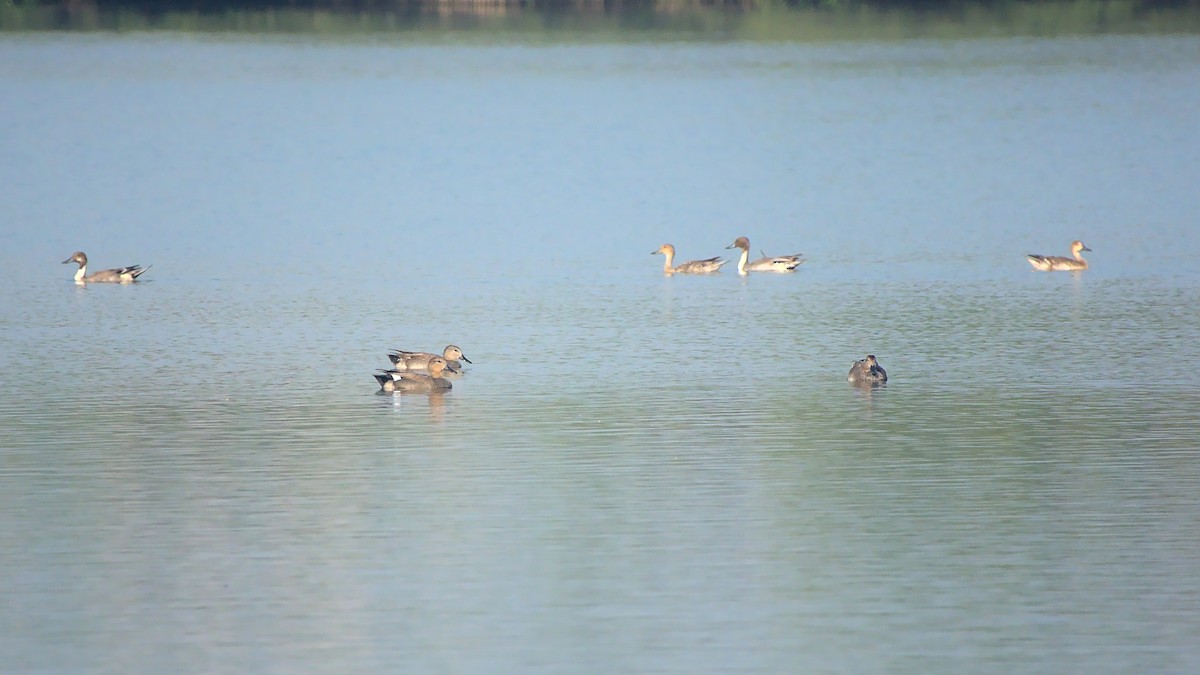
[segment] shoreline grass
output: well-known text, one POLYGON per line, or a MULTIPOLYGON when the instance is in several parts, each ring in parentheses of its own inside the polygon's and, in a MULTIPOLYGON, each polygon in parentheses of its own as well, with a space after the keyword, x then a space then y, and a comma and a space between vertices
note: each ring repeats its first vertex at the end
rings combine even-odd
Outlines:
POLYGON ((666 40, 818 41, 852 39, 957 39, 995 37, 1125 34, 1200 34, 1200 3, 1155 4, 1129 0, 1069 0, 1049 2, 949 3, 906 3, 899 5, 852 3, 796 6, 778 2, 756 3, 752 6, 711 6, 685 0, 667 0, 655 3, 586 2, 539 5, 508 0, 435 0, 423 2, 364 2, 352 7, 338 5, 243 8, 229 2, 212 11, 145 11, 143 4, 69 2, 62 5, 0 0, 0 33, 43 32, 185 32, 203 34, 262 34, 333 37, 411 35, 434 37, 466 37, 475 35, 526 40, 559 36, 595 41, 666 40))

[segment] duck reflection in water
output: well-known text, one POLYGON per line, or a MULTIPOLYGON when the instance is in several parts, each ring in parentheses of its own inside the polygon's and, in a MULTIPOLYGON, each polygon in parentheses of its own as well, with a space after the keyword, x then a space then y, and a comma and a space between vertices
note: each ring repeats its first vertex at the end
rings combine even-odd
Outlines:
POLYGON ((386 392, 381 389, 375 393, 383 398, 380 403, 391 408, 394 414, 418 415, 422 412, 427 412, 429 420, 436 423, 442 423, 446 420, 447 401, 446 390, 438 390, 427 392, 416 392, 406 391, 386 392))

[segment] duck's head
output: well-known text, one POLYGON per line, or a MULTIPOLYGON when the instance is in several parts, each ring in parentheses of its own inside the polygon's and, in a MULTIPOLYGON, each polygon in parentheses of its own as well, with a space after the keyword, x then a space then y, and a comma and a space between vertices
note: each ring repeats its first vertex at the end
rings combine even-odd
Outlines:
POLYGON ((452 344, 445 347, 444 352, 444 357, 447 359, 464 361, 468 363, 472 363, 470 360, 466 358, 462 351, 458 346, 452 344))
POLYGON ((458 373, 458 371, 450 366, 444 357, 436 357, 429 362, 428 369, 431 376, 437 377, 443 372, 458 373))
POLYGON ((65 264, 74 262, 80 265, 81 267, 87 265, 87 258, 84 252, 80 251, 76 251, 67 259, 61 262, 65 264))
POLYGON ((739 248, 745 251, 749 250, 750 245, 747 237, 742 236, 735 239, 733 243, 725 248, 728 249, 739 248))

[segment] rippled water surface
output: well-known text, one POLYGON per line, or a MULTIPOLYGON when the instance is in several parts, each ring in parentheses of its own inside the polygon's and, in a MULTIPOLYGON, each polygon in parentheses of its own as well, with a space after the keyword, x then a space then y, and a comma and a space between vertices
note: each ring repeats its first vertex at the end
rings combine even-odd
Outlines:
POLYGON ((1196 227, 1200 52, 1193 37, 750 45, 422 46, 132 37, 1 38, 0 262, 12 281, 0 295, 0 656, 11 671, 248 672, 408 670, 414 672, 1194 672, 1200 668, 1200 493, 1197 343, 1200 339, 1200 228, 1196 227), (446 395, 379 395, 371 375, 391 348, 436 350, 454 341, 473 362, 446 395), (655 248, 671 241, 683 260, 718 255, 739 234, 770 254, 804 251, 809 261, 794 275, 664 277, 655 248), (152 263, 143 284, 75 286, 61 260, 82 247, 96 268, 152 263), (1026 252, 1064 254, 1075 237, 1094 248, 1086 274, 1035 274, 1022 259, 1026 252), (892 379, 875 391, 846 385, 850 363, 874 352, 892 379))

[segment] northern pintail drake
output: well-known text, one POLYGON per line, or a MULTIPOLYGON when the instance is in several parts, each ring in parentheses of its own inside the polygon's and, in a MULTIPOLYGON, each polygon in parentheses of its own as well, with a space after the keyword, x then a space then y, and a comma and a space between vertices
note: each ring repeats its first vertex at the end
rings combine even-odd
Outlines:
POLYGON ((665 258, 663 270, 666 274, 682 273, 691 274, 706 274, 719 272, 721 266, 729 262, 719 256, 706 259, 685 262, 673 267, 673 262, 675 255, 675 247, 670 244, 664 244, 659 249, 652 251, 652 255, 664 254, 665 258))
POLYGON ((849 372, 847 379, 851 384, 881 384, 887 382, 887 375, 885 370, 878 363, 875 355, 867 355, 865 359, 859 360, 855 362, 849 372))
POLYGON ((61 263, 65 264, 74 262, 80 265, 74 276, 75 283, 107 282, 128 283, 136 281, 149 267, 143 268, 139 265, 133 265, 125 267, 101 270, 87 275, 87 256, 83 251, 78 251, 61 263))
POLYGON ((1072 258, 1060 256, 1048 256, 1033 254, 1027 254, 1027 259, 1036 271, 1080 271, 1088 269, 1088 263, 1081 255, 1081 251, 1092 251, 1081 240, 1074 240, 1071 245, 1072 258))
POLYGON ((448 366, 454 369, 461 368, 461 362, 472 363, 463 353, 458 346, 451 344, 445 347, 441 355, 432 353, 397 350, 387 356, 397 371, 424 371, 429 369, 429 364, 436 358, 443 358, 448 366))
POLYGON ((792 272, 798 266, 803 263, 802 254, 798 254, 774 257, 765 257, 749 262, 749 253, 750 245, 747 237, 742 236, 736 239, 727 249, 737 248, 741 249, 741 255, 737 267, 739 274, 745 275, 751 272, 792 272))
POLYGON ((408 391, 413 392, 428 392, 448 390, 452 388, 452 384, 449 380, 442 376, 444 372, 456 373, 457 371, 448 365, 446 359, 436 355, 428 364, 428 374, 391 370, 373 375, 384 392, 408 391))

